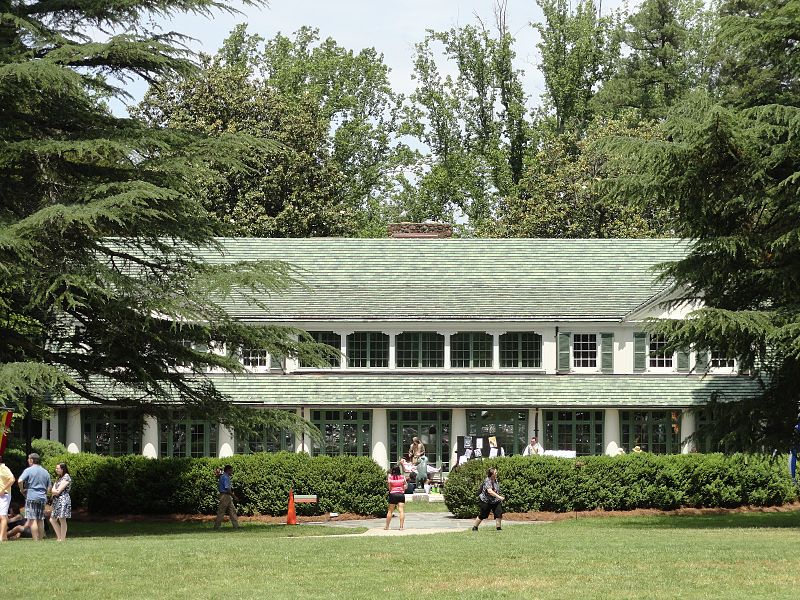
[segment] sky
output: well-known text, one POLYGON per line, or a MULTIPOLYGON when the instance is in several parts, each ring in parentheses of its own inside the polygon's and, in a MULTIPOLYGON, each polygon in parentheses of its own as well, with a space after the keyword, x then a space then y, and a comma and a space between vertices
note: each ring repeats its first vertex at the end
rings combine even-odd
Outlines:
MULTIPOLYGON (((202 16, 182 15, 173 20, 160 22, 161 28, 189 35, 197 40, 189 46, 196 52, 215 53, 236 24, 248 23, 248 31, 269 39, 279 33, 290 34, 304 25, 318 28, 322 39, 332 37, 342 46, 358 51, 367 47, 373 47, 384 56, 384 62, 391 68, 390 79, 394 91, 408 94, 414 90, 414 82, 411 78, 414 44, 422 40, 428 29, 444 31, 454 27, 477 23, 476 14, 488 28, 494 26, 494 0, 271 0, 269 7, 244 7, 238 2, 230 3, 243 13, 238 15, 218 13, 211 19, 202 16)), ((515 66, 527 72, 524 83, 527 94, 536 100, 542 94, 544 86, 537 68, 538 60, 536 45, 538 38, 529 23, 541 20, 542 14, 535 0, 507 0, 507 19, 509 30, 516 39, 517 62, 515 66)), ((138 102, 146 91, 146 83, 138 81, 129 85, 128 90, 138 102)), ((605 0, 602 4, 603 15, 623 4, 622 0, 605 0)), ((118 103, 111 106, 117 114, 125 114, 124 106, 118 103)))

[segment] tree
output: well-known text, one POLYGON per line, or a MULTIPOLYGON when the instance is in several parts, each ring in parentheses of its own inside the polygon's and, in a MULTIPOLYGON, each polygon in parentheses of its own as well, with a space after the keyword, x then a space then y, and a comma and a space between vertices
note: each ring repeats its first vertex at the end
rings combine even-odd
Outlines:
POLYGON ((258 138, 275 140, 281 144, 264 148, 242 159, 253 168, 248 172, 219 169, 220 180, 208 190, 204 205, 237 235, 292 237, 365 234, 380 226, 385 233, 385 224, 381 222, 381 202, 401 152, 394 143, 395 113, 398 100, 388 85, 388 69, 373 48, 356 53, 343 48, 330 38, 320 42, 317 29, 301 28, 292 39, 280 34, 265 42, 261 37, 248 35, 243 24, 233 31, 217 55, 202 57, 202 68, 189 76, 179 76, 152 86, 134 114, 152 125, 166 125, 216 136, 228 132, 243 132, 258 138))
POLYGON ((656 205, 645 206, 607 193, 604 182, 619 175, 616 169, 625 168, 610 158, 603 143, 608 137, 625 135, 641 139, 652 139, 660 136, 656 128, 642 124, 633 125, 622 121, 606 121, 594 120, 584 135, 577 138, 564 134, 544 133, 535 152, 531 151, 527 157, 525 172, 518 189, 518 195, 505 198, 499 208, 495 235, 502 237, 593 238, 657 237, 670 234, 672 222, 668 211, 656 205))
POLYGON ((541 70, 545 81, 547 110, 552 110, 553 128, 556 133, 583 132, 593 117, 591 102, 599 82, 605 79, 618 53, 618 45, 612 33, 614 25, 614 17, 600 17, 593 0, 579 0, 573 11, 566 0, 536 0, 544 15, 544 23, 534 24, 542 39, 537 45, 541 54, 541 70))
POLYGON ((666 266, 664 276, 673 281, 679 301, 702 301, 704 307, 691 313, 687 319, 654 323, 655 329, 669 335, 673 346, 715 352, 724 357, 737 357, 741 367, 763 380, 764 392, 760 397, 741 402, 713 405, 717 436, 728 448, 786 448, 800 413, 797 391, 800 387, 800 273, 800 140, 796 134, 800 127, 800 58, 797 53, 800 1, 790 0, 754 4, 731 1, 723 4, 718 40, 729 73, 754 73, 763 65, 772 65, 758 89, 722 89, 719 101, 703 92, 694 93, 671 113, 665 124, 665 140, 632 144, 629 140, 618 140, 618 146, 627 150, 632 171, 620 181, 619 192, 673 209, 677 215, 677 234, 695 242, 685 259, 666 266))
POLYGON ((692 90, 708 84, 710 74, 707 66, 709 41, 706 32, 713 27, 713 20, 708 17, 711 13, 704 8, 703 3, 692 0, 675 3, 665 0, 646 0, 627 19, 620 35, 625 51, 617 63, 615 71, 603 84, 593 101, 597 111, 608 115, 617 116, 626 109, 634 109, 643 120, 663 120, 667 111, 692 90))
POLYGON ((429 149, 430 155, 420 155, 413 169, 413 178, 407 181, 397 200, 406 219, 465 220, 467 232, 481 232, 492 224, 499 199, 514 194, 523 174, 524 158, 531 140, 531 131, 519 71, 514 68, 514 40, 505 28, 504 7, 498 9, 498 34, 495 38, 483 24, 452 29, 446 32, 432 32, 416 47, 415 76, 419 84, 410 99, 402 132, 415 137, 429 149), (456 77, 442 76, 436 61, 439 48, 445 60, 453 63, 458 73, 456 77))
MULTIPOLYGON (((24 398, 32 396, 40 406, 47 394, 68 391, 90 401, 158 413, 165 400, 179 400, 193 412, 227 423, 254 423, 217 391, 204 374, 209 366, 232 371, 242 369, 234 355, 212 352, 210 343, 265 348, 282 355, 309 354, 320 360, 320 348, 307 344, 307 334, 284 327, 251 327, 228 316, 223 300, 234 292, 255 303, 294 284, 292 267, 279 263, 255 263, 212 266, 201 260, 199 250, 215 247, 216 224, 200 203, 202 185, 209 179, 208 163, 243 168, 232 156, 266 146, 263 142, 240 135, 222 135, 215 139, 169 128, 154 128, 111 114, 104 100, 126 96, 125 90, 112 82, 139 76, 153 83, 157 77, 189 75, 195 68, 176 34, 155 34, 147 30, 147 17, 189 11, 207 14, 226 5, 207 0, 116 2, 86 1, 67 3, 0 1, 0 342, 0 400, 24 413, 24 398), (112 31, 104 41, 92 39, 91 32, 112 31)), ((259 413, 262 422, 290 423, 281 413, 259 413)))

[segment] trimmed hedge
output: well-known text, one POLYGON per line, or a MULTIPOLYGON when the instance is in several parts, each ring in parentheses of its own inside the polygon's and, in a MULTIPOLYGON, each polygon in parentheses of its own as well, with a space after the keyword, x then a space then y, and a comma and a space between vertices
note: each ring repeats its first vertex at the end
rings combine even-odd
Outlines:
POLYGON ((797 499, 797 492, 788 475, 785 457, 774 460, 764 455, 726 455, 718 454, 658 455, 644 453, 615 457, 597 456, 568 459, 553 457, 508 457, 470 462, 451 471, 444 489, 445 503, 450 511, 458 518, 475 517, 478 512, 477 493, 489 467, 497 467, 506 512, 546 511, 559 512, 596 509, 613 510, 629 510, 639 508, 675 509, 682 506, 699 507, 734 507, 746 505, 770 506, 783 504, 797 499))
POLYGON ((207 458, 179 458, 149 459, 135 454, 116 458, 90 454, 70 454, 51 458, 43 465, 53 473, 57 462, 67 462, 73 481, 72 494, 73 506, 81 506, 94 513, 113 514, 215 514, 218 496, 215 469, 230 463, 234 468, 233 487, 240 500, 236 506, 240 515, 281 515, 287 512, 289 488, 293 485, 295 494, 317 494, 318 504, 296 504, 298 514, 309 515, 330 512, 350 512, 366 515, 385 515, 387 509, 386 474, 375 462, 365 457, 310 457, 304 454, 283 453, 238 455, 223 459, 207 458))

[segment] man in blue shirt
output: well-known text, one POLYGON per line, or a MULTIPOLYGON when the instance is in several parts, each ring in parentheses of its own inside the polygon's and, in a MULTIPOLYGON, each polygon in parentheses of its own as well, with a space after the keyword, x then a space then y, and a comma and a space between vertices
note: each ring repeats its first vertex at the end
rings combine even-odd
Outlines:
POLYGON ((44 532, 44 512, 47 496, 47 492, 51 485, 51 478, 49 472, 40 466, 40 456, 36 453, 31 453, 28 457, 28 466, 19 477, 18 484, 23 495, 26 499, 25 506, 26 527, 30 527, 32 538, 37 541, 42 539, 44 532))
POLYGON ((239 528, 237 515, 233 500, 233 494, 231 478, 233 470, 232 465, 226 465, 218 479, 219 500, 218 509, 214 528, 219 529, 226 513, 229 515, 233 528, 239 528))

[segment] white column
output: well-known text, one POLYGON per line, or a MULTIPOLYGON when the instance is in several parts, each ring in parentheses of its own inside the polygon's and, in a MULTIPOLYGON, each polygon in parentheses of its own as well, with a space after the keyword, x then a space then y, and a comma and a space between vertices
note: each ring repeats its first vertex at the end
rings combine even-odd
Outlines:
POLYGON ((347 361, 347 351, 346 342, 347 336, 353 333, 353 331, 343 331, 339 332, 340 337, 340 350, 341 354, 340 363, 340 368, 345 370, 348 366, 347 361))
POLYGON ((528 440, 526 440, 526 445, 532 436, 533 438, 536 434, 535 432, 537 424, 536 422, 537 416, 537 411, 534 409, 528 409, 528 421, 527 432, 528 440))
MULTIPOLYGON (((295 436, 295 453, 302 453, 311 454, 311 448, 310 439, 307 433, 295 436)), ((310 416, 310 412, 308 409, 298 408, 296 411, 297 416, 304 419, 309 420, 310 416)))
POLYGON ((611 456, 616 456, 620 443, 621 438, 620 434, 619 413, 619 409, 606 409, 604 412, 604 432, 605 454, 611 456))
POLYGON ((383 333, 388 333, 389 337, 389 348, 388 369, 396 369, 396 333, 385 332, 383 333))
POLYGON ((684 409, 681 414, 680 431, 682 439, 681 444, 681 454, 688 454, 696 451, 696 441, 693 439, 689 439, 696 431, 696 414, 690 409, 684 409))
POLYGON ((452 410, 451 434, 451 438, 450 442, 451 446, 451 452, 450 469, 457 465, 458 458, 456 450, 457 450, 457 440, 459 436, 463 436, 467 434, 467 430, 466 409, 462 408, 457 408, 452 410))
POLYGON ((492 365, 492 369, 496 370, 500 370, 500 332, 491 332, 493 339, 492 365))
POLYGON ((51 409, 50 414, 50 432, 49 439, 54 441, 58 441, 59 425, 59 411, 56 409, 51 409))
POLYGON ((234 434, 233 430, 220 424, 218 431, 218 458, 225 458, 234 455, 234 434))
POLYGON ((41 423, 41 429, 40 438, 43 439, 50 439, 50 437, 48 433, 48 425, 51 424, 49 419, 43 419, 41 423))
POLYGON ((144 418, 142 437, 142 455, 148 458, 158 458, 159 454, 158 433, 158 422, 155 416, 147 415, 144 418))
POLYGON ((390 465, 389 458, 388 419, 387 410, 384 408, 374 408, 372 411, 372 422, 371 426, 372 436, 372 459, 381 467, 388 470, 390 465))
POLYGON ((68 453, 77 453, 81 452, 81 423, 80 408, 67 408, 66 439, 66 445, 68 453))
POLYGON ((436 332, 444 336, 444 369, 451 369, 451 347, 450 343, 451 339, 451 336, 449 332, 436 332))

